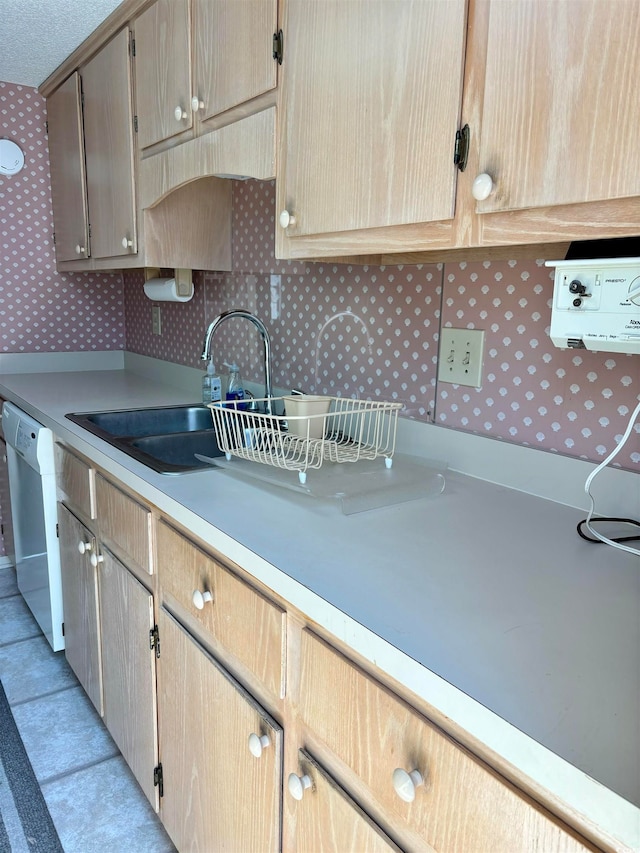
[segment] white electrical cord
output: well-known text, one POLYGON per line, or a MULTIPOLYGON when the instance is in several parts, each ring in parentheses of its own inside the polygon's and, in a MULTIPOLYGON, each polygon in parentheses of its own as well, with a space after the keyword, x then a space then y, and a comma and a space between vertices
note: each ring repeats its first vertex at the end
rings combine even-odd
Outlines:
POLYGON ((613 451, 600 463, 588 477, 585 483, 584 489, 590 500, 590 508, 585 523, 586 527, 592 535, 602 542, 616 548, 632 554, 640 556, 640 550, 631 547, 618 542, 613 541, 597 532, 590 524, 594 510, 594 499, 591 493, 590 488, 592 481, 601 470, 606 467, 622 448, 626 442, 640 413, 640 403, 638 403, 630 419, 626 429, 620 441, 613 451))

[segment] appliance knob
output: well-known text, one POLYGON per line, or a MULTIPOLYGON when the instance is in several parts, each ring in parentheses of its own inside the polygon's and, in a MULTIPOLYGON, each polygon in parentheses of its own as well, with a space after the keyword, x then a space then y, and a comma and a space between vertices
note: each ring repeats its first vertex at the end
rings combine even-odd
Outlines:
POLYGON ((291 796, 297 800, 302 800, 305 790, 312 787, 312 779, 306 774, 299 776, 294 773, 291 773, 288 778, 288 789, 291 796))
POLYGON ((492 177, 486 173, 481 173, 474 179, 471 192, 474 199, 478 201, 484 201, 490 196, 494 189, 494 183, 492 177))
POLYGON ((213 597, 211 592, 206 589, 203 593, 199 590, 194 590, 192 596, 192 601, 194 605, 197 609, 202 610, 207 602, 213 601, 213 597))
POLYGON ((181 106, 176 106, 174 112, 175 121, 180 122, 187 118, 188 116, 187 112, 180 107, 181 106))
POLYGON ((257 758, 261 757, 264 749, 269 747, 271 744, 270 738, 266 735, 261 736, 255 733, 250 733, 248 740, 249 749, 252 755, 257 758))
POLYGON ((629 288, 628 297, 630 301, 637 305, 640 305, 640 276, 632 281, 629 288))
POLYGON ((570 293, 575 294, 584 294, 586 291, 586 286, 578 280, 574 280, 569 284, 569 289, 570 293))
POLYGON ((296 217, 287 210, 283 210, 280 214, 279 219, 279 223, 282 228, 286 229, 290 227, 294 227, 296 224, 296 217))
POLYGON ((409 772, 401 768, 394 769, 392 778, 394 790, 403 801, 409 803, 414 801, 416 793, 416 788, 424 784, 424 779, 421 773, 415 769, 409 772))
POLYGON ((575 298, 572 303, 574 307, 578 308, 579 307, 582 305, 582 299, 580 298, 575 298))

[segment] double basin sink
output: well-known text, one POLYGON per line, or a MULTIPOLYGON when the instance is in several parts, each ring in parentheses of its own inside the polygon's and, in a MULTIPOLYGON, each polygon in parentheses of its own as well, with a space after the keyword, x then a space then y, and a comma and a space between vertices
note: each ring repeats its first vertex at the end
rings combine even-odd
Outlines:
POLYGON ((195 454, 210 458, 218 457, 223 455, 218 447, 210 409, 203 405, 188 405, 87 413, 74 413, 66 415, 67 418, 153 470, 165 474, 177 474, 209 467, 209 463, 198 459, 195 454))

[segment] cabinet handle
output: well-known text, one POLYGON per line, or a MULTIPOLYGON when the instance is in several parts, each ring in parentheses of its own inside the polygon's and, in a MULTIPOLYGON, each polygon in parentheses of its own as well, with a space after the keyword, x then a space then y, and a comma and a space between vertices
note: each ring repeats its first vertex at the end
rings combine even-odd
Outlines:
POLYGON ((90 541, 80 541, 78 544, 78 549, 79 553, 83 555, 88 552, 92 551, 93 547, 93 543, 90 541))
POLYGON ((261 736, 255 733, 250 733, 248 740, 249 749, 252 755, 257 758, 261 757, 264 749, 269 747, 271 744, 270 738, 266 735, 261 736))
POLYGON ((486 173, 480 173, 475 179, 472 185, 472 194, 474 198, 479 201, 485 200, 490 196, 494 189, 494 185, 492 177, 486 173))
POLYGON ((196 113, 200 110, 204 109, 204 101, 200 100, 197 96, 193 96, 191 100, 191 107, 193 112, 196 113))
POLYGON ((104 562, 104 556, 93 552, 90 557, 91 564, 95 569, 100 563, 104 562))
POLYGON ((125 249, 132 248, 133 244, 133 241, 124 236, 121 242, 123 248, 125 249))
POLYGON ((416 794, 416 788, 424 784, 424 779, 421 773, 416 769, 409 772, 401 768, 396 768, 393 773, 393 787, 398 796, 405 802, 413 802, 416 794))
POLYGON ((75 251, 77 255, 85 254, 86 253, 86 249, 85 247, 80 245, 81 244, 76 244, 75 251))
POLYGON ((187 118, 188 116, 187 112, 180 107, 181 106, 176 106, 174 112, 175 121, 180 122, 187 118))
POLYGON ((192 596, 192 600, 195 607, 201 611, 204 607, 205 603, 213 601, 213 597, 211 592, 206 589, 203 593, 199 590, 194 590, 192 596))
POLYGON ((287 210, 283 210, 280 214, 279 219, 279 223, 283 230, 296 225, 296 217, 287 210))
POLYGON ((288 778, 288 789, 291 796, 297 800, 302 800, 305 790, 312 787, 312 779, 306 774, 299 776, 294 773, 291 773, 288 778))

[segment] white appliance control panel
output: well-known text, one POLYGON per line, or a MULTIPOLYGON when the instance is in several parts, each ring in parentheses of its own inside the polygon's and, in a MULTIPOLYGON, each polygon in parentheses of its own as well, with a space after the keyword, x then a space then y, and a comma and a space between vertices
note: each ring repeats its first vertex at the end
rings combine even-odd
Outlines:
POLYGON ((546 266, 555 268, 555 275, 550 334, 553 343, 559 347, 640 354, 640 258, 618 258, 614 259, 567 261, 547 261, 546 266))

